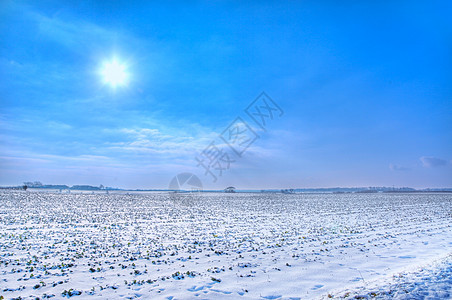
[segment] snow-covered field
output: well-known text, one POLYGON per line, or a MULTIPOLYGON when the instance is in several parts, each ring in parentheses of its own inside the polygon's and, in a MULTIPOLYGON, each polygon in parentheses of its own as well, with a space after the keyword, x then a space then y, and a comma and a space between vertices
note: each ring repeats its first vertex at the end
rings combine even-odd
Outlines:
MULTIPOLYGON (((118 194, 67 194, 14 191, 0 191, 0 299, 61 297, 115 299, 119 298, 168 299, 305 299, 339 297, 407 297, 411 292, 424 291, 439 285, 450 286, 452 242, 452 194, 221 194, 171 195, 167 193, 118 194), (404 294, 395 291, 400 287, 404 288, 404 294), (421 270, 418 266, 430 266, 421 270)), ((446 288, 435 294, 415 293, 413 298, 426 296, 448 298, 450 294, 446 288)))
POLYGON ((430 299, 452 299, 452 256, 448 256, 433 263, 420 267, 415 271, 401 272, 390 277, 384 277, 372 282, 365 282, 358 288, 356 287, 352 290, 344 290, 335 295, 340 298, 363 299, 430 299))

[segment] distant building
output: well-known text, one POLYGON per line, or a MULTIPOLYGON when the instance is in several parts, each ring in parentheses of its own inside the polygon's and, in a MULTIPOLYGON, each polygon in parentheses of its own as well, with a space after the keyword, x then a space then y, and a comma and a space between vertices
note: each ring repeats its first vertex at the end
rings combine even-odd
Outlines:
POLYGON ((227 193, 235 193, 235 190, 236 188, 232 186, 231 186, 229 187, 228 187, 224 190, 226 194, 227 193))

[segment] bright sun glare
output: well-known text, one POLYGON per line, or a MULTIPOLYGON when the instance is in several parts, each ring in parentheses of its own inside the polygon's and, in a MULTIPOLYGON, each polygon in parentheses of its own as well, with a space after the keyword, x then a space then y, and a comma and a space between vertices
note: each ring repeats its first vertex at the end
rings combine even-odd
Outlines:
POLYGON ((126 66, 125 65, 120 63, 115 59, 111 60, 113 61, 105 62, 102 68, 101 72, 103 79, 104 84, 108 84, 114 88, 118 86, 122 86, 126 84, 129 76, 126 70, 126 66))

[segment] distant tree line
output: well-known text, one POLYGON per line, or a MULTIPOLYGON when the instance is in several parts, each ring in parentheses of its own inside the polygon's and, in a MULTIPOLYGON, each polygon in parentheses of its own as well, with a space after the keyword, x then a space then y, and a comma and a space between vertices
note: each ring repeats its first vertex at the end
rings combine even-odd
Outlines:
POLYGON ((43 184, 39 181, 36 181, 32 182, 24 182, 22 187, 25 191, 28 188, 55 189, 64 190, 66 189, 73 190, 118 190, 115 188, 109 187, 105 187, 105 186, 101 184, 100 186, 82 185, 72 185, 74 186, 63 185, 43 184))

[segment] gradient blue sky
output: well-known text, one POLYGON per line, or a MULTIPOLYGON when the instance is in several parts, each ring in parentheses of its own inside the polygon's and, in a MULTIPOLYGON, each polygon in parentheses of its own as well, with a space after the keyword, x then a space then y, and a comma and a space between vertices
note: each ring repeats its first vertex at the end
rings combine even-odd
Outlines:
POLYGON ((221 188, 231 185, 242 188, 374 186, 452 187, 452 1, 319 1, 285 2, 273 1, 158 3, 90 1, 68 3, 40 1, 1 1, 0 7, 0 185, 11 185, 37 180, 47 183, 106 185, 127 188, 166 188, 173 176, 181 172, 192 172, 198 175, 206 188, 221 188), (248 123, 244 110, 264 90, 284 111, 284 115, 272 121, 265 132, 254 127, 260 138, 214 183, 196 164, 195 157, 239 115, 248 123), (114 89, 103 83, 99 71, 101 64, 113 57, 126 64, 131 79, 126 86, 114 89))

